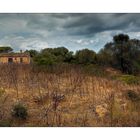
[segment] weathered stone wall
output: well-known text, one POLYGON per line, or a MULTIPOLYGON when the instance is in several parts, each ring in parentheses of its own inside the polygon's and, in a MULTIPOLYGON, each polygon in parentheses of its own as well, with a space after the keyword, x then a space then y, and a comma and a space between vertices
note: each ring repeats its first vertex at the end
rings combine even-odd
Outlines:
POLYGON ((22 63, 27 64, 31 63, 30 62, 30 57, 5 57, 7 56, 3 57, 0 57, 0 63, 8 63, 8 58, 12 58, 13 59, 13 63, 21 63, 20 60, 22 58, 22 63))

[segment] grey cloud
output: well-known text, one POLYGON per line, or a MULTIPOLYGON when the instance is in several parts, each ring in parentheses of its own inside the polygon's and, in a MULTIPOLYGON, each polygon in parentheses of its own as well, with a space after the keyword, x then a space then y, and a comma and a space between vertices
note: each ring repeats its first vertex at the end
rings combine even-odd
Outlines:
POLYGON ((112 36, 120 32, 128 33, 133 37, 139 37, 140 31, 140 14, 109 14, 77 13, 71 13, 65 14, 61 13, 57 14, 47 14, 0 14, 0 44, 4 44, 8 43, 17 47, 18 48, 23 47, 27 48, 31 48, 35 47, 40 49, 43 45, 47 44, 47 46, 52 46, 65 45, 70 48, 87 47, 101 48, 107 41, 111 41, 112 36), (77 43, 78 40, 84 40, 80 43, 77 43))
POLYGON ((18 24, 24 20, 26 22, 26 27, 28 30, 41 30, 51 32, 57 32, 61 34, 76 35, 84 35, 86 36, 94 34, 98 32, 109 30, 124 30, 131 31, 130 25, 133 24, 133 29, 131 30, 139 30, 140 22, 140 15, 138 14, 94 14, 90 13, 92 14, 7 14, 9 15, 4 14, 0 15, 0 19, 2 18, 3 20, 10 19, 14 21, 16 19, 18 24))
POLYGON ((97 14, 83 14, 80 18, 78 17, 76 21, 75 19, 65 25, 64 28, 72 29, 70 30, 74 29, 73 32, 70 32, 71 34, 76 35, 80 34, 81 35, 87 35, 94 34, 98 32, 109 30, 126 30, 130 31, 132 29, 128 28, 131 23, 133 23, 133 27, 136 29, 138 28, 140 30, 139 26, 140 24, 140 15, 130 14, 97 14))

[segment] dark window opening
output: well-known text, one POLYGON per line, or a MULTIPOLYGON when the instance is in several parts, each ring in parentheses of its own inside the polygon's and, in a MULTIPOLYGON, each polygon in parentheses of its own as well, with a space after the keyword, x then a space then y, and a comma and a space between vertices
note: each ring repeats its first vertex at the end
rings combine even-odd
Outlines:
POLYGON ((20 58, 20 63, 23 63, 23 58, 20 58))
POLYGON ((8 63, 13 63, 13 59, 12 58, 8 58, 8 63))

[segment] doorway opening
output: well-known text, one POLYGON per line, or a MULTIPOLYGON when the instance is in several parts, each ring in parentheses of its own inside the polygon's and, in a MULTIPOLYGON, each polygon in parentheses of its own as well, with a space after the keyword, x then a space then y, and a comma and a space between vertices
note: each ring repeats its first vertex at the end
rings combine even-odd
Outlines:
POLYGON ((23 63, 23 58, 20 58, 20 63, 23 63))
POLYGON ((8 58, 8 63, 13 63, 13 59, 12 58, 8 58))

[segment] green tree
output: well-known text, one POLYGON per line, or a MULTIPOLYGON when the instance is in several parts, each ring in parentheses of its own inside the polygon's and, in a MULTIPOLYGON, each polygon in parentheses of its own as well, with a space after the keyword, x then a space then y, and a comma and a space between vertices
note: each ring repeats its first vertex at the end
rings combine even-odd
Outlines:
POLYGON ((7 46, 1 46, 0 49, 0 53, 8 53, 13 51, 13 49, 11 47, 7 46))
POLYGON ((113 47, 112 49, 113 43, 111 42, 109 43, 108 43, 103 47, 105 48, 103 48, 98 52, 97 57, 97 63, 101 65, 106 65, 111 66, 114 62, 115 61, 113 55, 113 47))
POLYGON ((114 67, 120 69, 123 73, 132 74, 138 73, 140 70, 140 41, 138 40, 133 39, 129 39, 129 36, 124 34, 120 34, 113 37, 113 42, 109 43, 107 43, 104 47, 99 53, 99 60, 104 62, 105 61, 106 61, 114 67), (109 62, 108 59, 108 58, 110 58, 109 62))
POLYGON ((114 43, 117 44, 121 44, 121 46, 124 42, 125 43, 129 41, 129 36, 125 34, 120 34, 113 37, 113 39, 114 43))
POLYGON ((55 60, 58 62, 70 62, 73 56, 72 57, 73 52, 69 52, 69 50, 67 48, 63 47, 59 47, 57 48, 47 48, 42 50, 41 52, 42 54, 49 53, 53 56, 54 56, 58 59, 55 60))
POLYGON ((119 66, 122 72, 129 74, 133 74, 137 73, 140 69, 139 70, 140 66, 140 62, 139 60, 140 54, 140 44, 138 40, 137 41, 135 40, 130 40, 128 35, 124 35, 120 34, 121 35, 114 36, 114 57, 116 58, 118 66, 119 66))
POLYGON ((29 53, 31 57, 35 57, 38 53, 38 51, 34 50, 30 49, 32 50, 26 50, 25 52, 29 53))
POLYGON ((81 64, 92 64, 96 63, 96 53, 94 51, 87 49, 82 49, 84 50, 80 50, 76 52, 75 57, 75 62, 81 64))
POLYGON ((56 48, 46 48, 42 50, 41 51, 34 59, 34 60, 37 64, 44 65, 50 65, 60 63, 70 63, 73 58, 73 52, 69 51, 67 48, 63 47, 60 47, 56 48))
POLYGON ((47 52, 43 54, 41 53, 34 57, 33 60, 37 65, 51 65, 55 64, 57 59, 56 58, 55 56, 48 52, 47 52))

